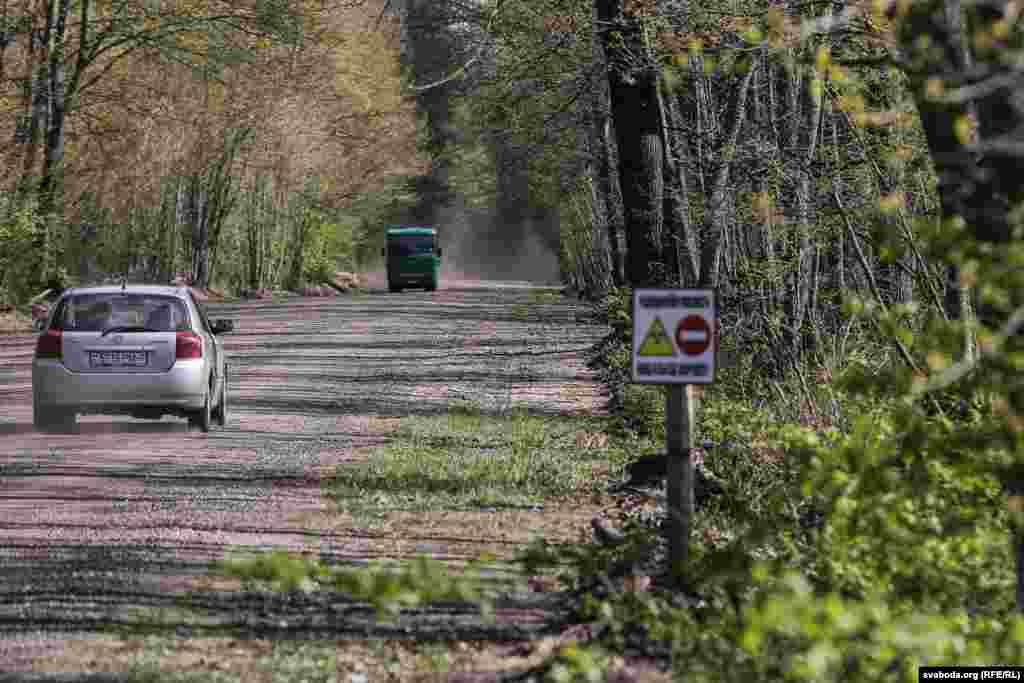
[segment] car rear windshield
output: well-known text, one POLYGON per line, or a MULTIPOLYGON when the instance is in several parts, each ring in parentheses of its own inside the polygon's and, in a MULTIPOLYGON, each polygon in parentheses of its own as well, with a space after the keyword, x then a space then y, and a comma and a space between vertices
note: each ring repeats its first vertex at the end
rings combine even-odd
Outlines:
POLYGON ((428 255, 432 253, 434 249, 434 238, 431 236, 404 236, 395 241, 393 238, 389 244, 389 248, 393 254, 399 256, 428 255))
POLYGON ((164 331, 187 330, 191 328, 186 307, 182 301, 174 297, 150 294, 112 292, 114 293, 88 293, 72 295, 62 300, 55 314, 51 328, 67 331, 102 331, 116 327, 139 328, 139 331, 164 331))

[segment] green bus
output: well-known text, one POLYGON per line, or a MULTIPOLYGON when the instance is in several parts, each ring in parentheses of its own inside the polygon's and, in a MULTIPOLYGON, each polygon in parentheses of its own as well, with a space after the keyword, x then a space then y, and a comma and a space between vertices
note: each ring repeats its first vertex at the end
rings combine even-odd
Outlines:
POLYGON ((381 254, 385 257, 389 292, 398 292, 407 287, 422 287, 429 291, 435 291, 438 285, 442 249, 438 246, 437 229, 422 227, 389 228, 386 233, 386 245, 381 254))

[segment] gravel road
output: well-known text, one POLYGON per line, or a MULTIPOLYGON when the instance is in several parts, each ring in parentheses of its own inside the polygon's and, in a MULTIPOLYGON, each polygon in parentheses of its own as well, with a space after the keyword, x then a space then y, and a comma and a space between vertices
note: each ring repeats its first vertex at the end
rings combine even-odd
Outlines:
POLYGON ((0 336, 0 673, 32 670, 41 659, 60 649, 62 638, 107 630, 190 632, 196 626, 168 621, 166 608, 182 606, 202 615, 201 624, 266 632, 395 635, 418 637, 514 637, 543 626, 545 611, 537 599, 509 599, 505 619, 487 626, 465 607, 433 608, 392 626, 379 625, 365 608, 326 597, 271 597, 210 589, 192 593, 213 562, 242 551, 311 550, 332 561, 352 563, 394 555, 371 535, 311 528, 307 520, 330 509, 321 496, 321 477, 346 460, 358 464, 360 452, 385 443, 397 417, 442 412, 461 402, 491 413, 517 408, 544 414, 593 412, 600 403, 599 389, 583 366, 581 353, 606 331, 584 320, 586 308, 534 286, 498 283, 392 295, 377 291, 350 296, 211 305, 211 316, 235 318, 236 332, 226 337, 231 373, 232 415, 229 427, 206 434, 189 431, 185 421, 168 417, 156 423, 100 415, 81 418, 73 434, 38 434, 32 429, 30 361, 34 343, 32 335, 0 336))

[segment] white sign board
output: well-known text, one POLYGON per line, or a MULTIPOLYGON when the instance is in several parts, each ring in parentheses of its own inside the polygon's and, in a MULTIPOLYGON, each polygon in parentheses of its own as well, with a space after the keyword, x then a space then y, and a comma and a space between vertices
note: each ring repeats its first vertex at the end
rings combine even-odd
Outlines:
POLYGON ((715 337, 717 329, 714 291, 709 289, 635 289, 633 297, 633 331, 632 378, 635 383, 660 384, 705 384, 713 382, 717 341, 715 337))

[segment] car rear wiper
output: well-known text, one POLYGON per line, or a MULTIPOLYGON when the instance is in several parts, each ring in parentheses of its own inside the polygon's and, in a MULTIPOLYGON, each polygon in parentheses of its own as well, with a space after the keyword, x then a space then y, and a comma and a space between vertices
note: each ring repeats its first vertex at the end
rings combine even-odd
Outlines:
POLYGON ((131 326, 123 325, 105 328, 101 334, 101 337, 105 336, 110 333, 119 332, 160 332, 160 330, 151 329, 145 326, 141 326, 135 325, 131 326))

